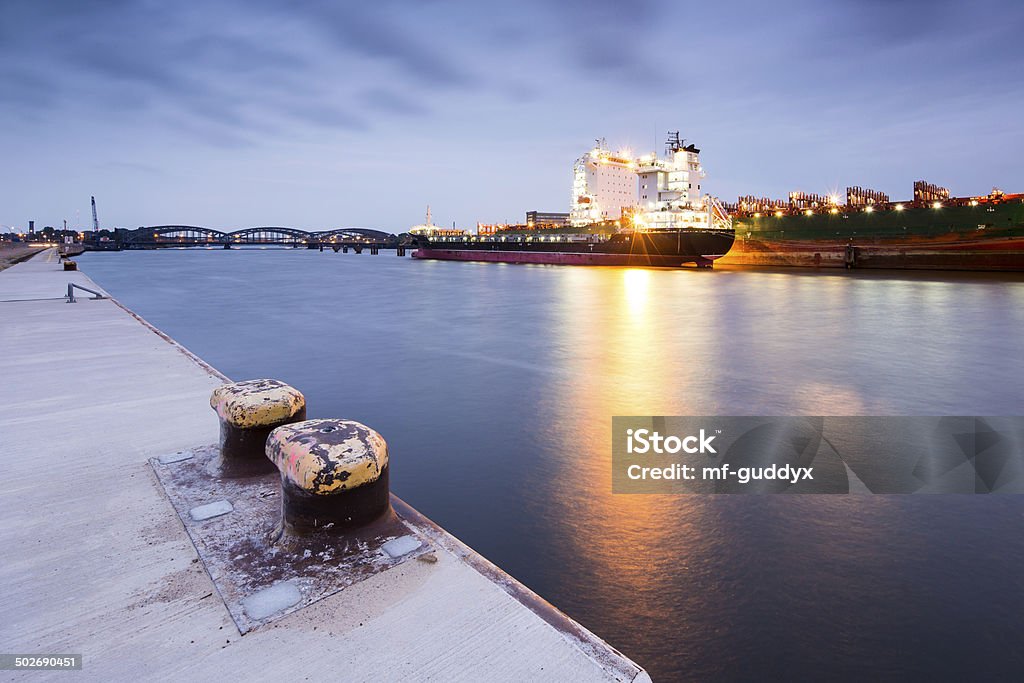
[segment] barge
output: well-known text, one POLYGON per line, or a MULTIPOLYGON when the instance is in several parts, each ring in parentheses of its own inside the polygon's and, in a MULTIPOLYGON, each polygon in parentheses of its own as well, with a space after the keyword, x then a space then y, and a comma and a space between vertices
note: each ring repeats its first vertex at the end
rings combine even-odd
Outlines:
POLYGON ((711 267, 714 261, 727 253, 733 244, 734 234, 732 230, 708 228, 657 228, 605 234, 539 234, 417 236, 417 248, 412 254, 413 258, 427 259, 568 265, 644 266, 652 267, 680 267, 688 264, 706 268, 711 267))
POLYGON ((1000 271, 1024 271, 1024 194, 1006 194, 996 189, 987 196, 951 198, 947 190, 919 181, 915 186, 915 199, 907 202, 892 202, 883 196, 877 201, 841 205, 827 200, 802 206, 800 200, 773 204, 744 202, 742 197, 733 218, 737 238, 735 244, 724 263, 742 265, 1000 271))

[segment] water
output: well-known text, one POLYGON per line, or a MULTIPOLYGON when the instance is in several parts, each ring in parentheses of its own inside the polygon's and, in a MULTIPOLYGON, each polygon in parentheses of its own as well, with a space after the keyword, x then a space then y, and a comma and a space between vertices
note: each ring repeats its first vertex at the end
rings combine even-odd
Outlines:
POLYGON ((357 418, 384 433, 393 451, 393 491, 645 667, 656 680, 812 677, 817 679, 1019 677, 1024 670, 1024 502, 1013 496, 612 496, 609 423, 612 415, 931 414, 1022 414, 1024 399, 1024 279, 1014 276, 776 272, 743 270, 669 271, 450 263, 300 250, 165 251, 84 255, 81 267, 121 301, 232 378, 277 377, 302 389, 312 417, 357 418))

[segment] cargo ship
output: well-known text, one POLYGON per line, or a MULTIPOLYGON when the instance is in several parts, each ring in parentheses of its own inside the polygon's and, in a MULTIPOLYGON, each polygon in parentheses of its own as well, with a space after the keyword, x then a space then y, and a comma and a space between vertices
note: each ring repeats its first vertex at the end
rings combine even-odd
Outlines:
POLYGON ((416 238, 417 249, 412 253, 413 258, 428 259, 566 265, 582 265, 680 267, 688 265, 707 268, 729 251, 734 239, 734 231, 702 228, 653 228, 631 230, 610 234, 525 234, 441 236, 420 236, 416 238))
POLYGON ((612 153, 602 139, 574 164, 572 208, 565 226, 532 226, 508 227, 483 234, 453 234, 453 230, 437 229, 430 220, 410 230, 415 245, 414 258, 428 259, 569 265, 587 265, 709 268, 732 247, 735 234, 724 206, 712 197, 700 195, 700 181, 705 175, 699 159, 700 150, 680 138, 678 132, 670 134, 664 158, 652 153, 635 159, 626 149, 612 153))
POLYGON ((730 208, 737 241, 723 263, 738 265, 1001 271, 1024 271, 1024 194, 1008 194, 996 189, 986 196, 952 197, 948 189, 922 181, 916 181, 912 201, 892 201, 883 193, 858 187, 848 188, 845 204, 838 197, 791 193, 788 201, 743 196, 730 208))
POLYGON ((563 225, 532 226, 529 212, 526 226, 504 226, 476 235, 434 227, 430 221, 416 228, 416 258, 589 265, 710 266, 716 262, 729 265, 1024 271, 1024 194, 1009 194, 995 188, 985 196, 953 197, 949 189, 920 180, 914 183, 912 199, 893 202, 886 193, 857 186, 846 188, 846 197, 792 192, 786 200, 747 196, 730 205, 701 190, 705 173, 696 146, 681 139, 678 131, 669 133, 664 158, 652 153, 637 157, 625 149, 612 152, 602 138, 574 163, 570 210, 563 225))

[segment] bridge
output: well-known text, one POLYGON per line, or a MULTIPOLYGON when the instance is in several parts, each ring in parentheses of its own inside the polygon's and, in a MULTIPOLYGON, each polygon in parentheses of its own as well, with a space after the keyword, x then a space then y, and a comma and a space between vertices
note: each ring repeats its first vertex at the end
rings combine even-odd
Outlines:
MULTIPOLYGON (((407 235, 399 236, 371 228, 348 227, 312 232, 289 227, 271 226, 252 227, 230 232, 199 226, 175 225, 159 225, 118 232, 115 248, 124 249, 144 249, 184 247, 280 246, 298 248, 347 250, 351 248, 357 251, 368 248, 374 253, 379 249, 398 249, 402 251, 412 244, 407 235)), ((98 243, 93 248, 105 248, 98 243)))

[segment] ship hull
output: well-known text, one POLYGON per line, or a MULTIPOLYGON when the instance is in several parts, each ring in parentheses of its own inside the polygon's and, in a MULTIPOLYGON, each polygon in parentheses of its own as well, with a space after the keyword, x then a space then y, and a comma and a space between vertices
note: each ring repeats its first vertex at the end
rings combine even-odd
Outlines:
POLYGON ((907 208, 903 211, 885 211, 833 214, 739 217, 734 220, 737 238, 732 250, 721 263, 731 265, 907 269, 969 270, 986 271, 1024 271, 1024 203, 1017 199, 998 203, 979 202, 975 205, 907 208))
POLYGON ((422 239, 417 249, 412 254, 413 258, 424 259, 529 264, 604 266, 637 266, 674 268, 689 265, 708 267, 729 251, 735 236, 731 231, 699 230, 666 230, 653 232, 613 235, 611 239, 586 241, 552 238, 548 239, 504 238, 481 239, 475 238, 436 240, 422 239))
POLYGON ((993 271, 1024 271, 1024 239, 984 240, 963 240, 946 244, 915 241, 864 243, 842 243, 828 240, 798 241, 759 240, 746 238, 737 240, 727 257, 719 262, 725 265, 784 266, 826 268, 860 268, 993 271))

